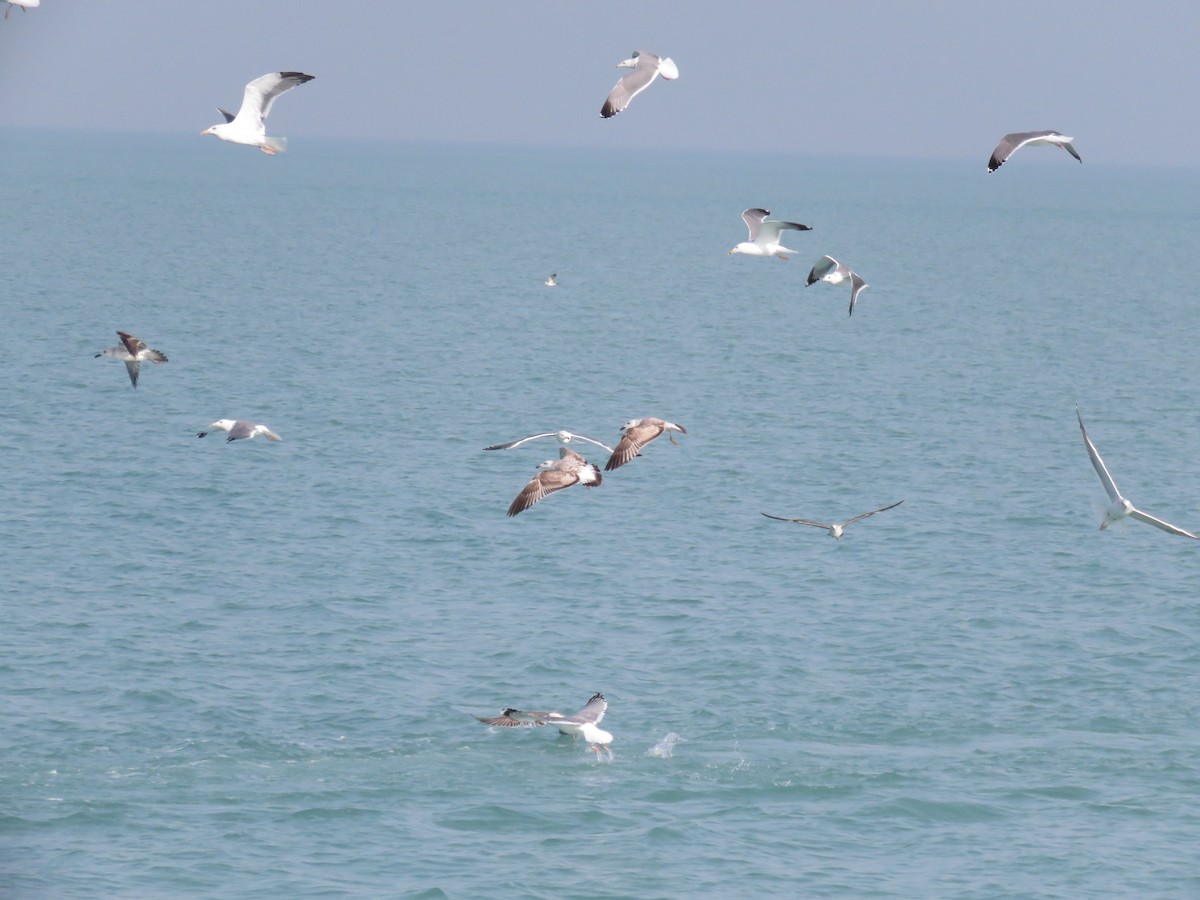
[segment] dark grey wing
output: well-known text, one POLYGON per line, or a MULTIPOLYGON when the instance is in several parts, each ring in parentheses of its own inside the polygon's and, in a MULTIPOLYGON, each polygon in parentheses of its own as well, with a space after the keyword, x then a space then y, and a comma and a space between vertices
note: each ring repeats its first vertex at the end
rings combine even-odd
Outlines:
POLYGON ((237 420, 234 425, 230 430, 227 438, 227 442, 238 439, 246 439, 252 437, 255 427, 255 423, 245 420, 237 420))
POLYGON ((489 446, 483 449, 487 451, 512 449, 529 441, 545 437, 556 436, 558 432, 550 432, 533 435, 507 443, 489 446))
POLYGON ((828 529, 830 526, 824 523, 809 520, 789 518, 780 517, 769 514, 761 513, 766 517, 781 521, 811 526, 828 529))
POLYGON ((852 314, 860 292, 870 286, 856 273, 850 271, 850 278, 852 287, 849 311, 849 315, 853 315, 852 314))
POLYGON ((806 286, 810 285, 818 281, 830 272, 836 269, 839 265, 838 261, 827 255, 821 258, 811 269, 806 282, 806 286))
POLYGON ((1072 144, 1068 142, 1065 142, 1060 145, 1066 150, 1078 161, 1082 164, 1082 159, 1075 149, 1072 144))
POLYGON ((133 387, 136 389, 140 372, 140 362, 136 360, 127 360, 125 363, 130 380, 133 387))
POLYGON ((1000 167, 1019 148, 1033 139, 1047 135, 1052 132, 1039 132, 1011 133, 1004 136, 997 145, 990 158, 987 171, 991 173, 1000 167))
POLYGON ((229 112, 223 109, 218 107, 218 111, 224 118, 227 123, 231 122, 236 118, 235 114, 229 112))
POLYGON ((881 512, 892 509, 904 502, 903 500, 887 506, 862 514, 861 514, 842 523, 843 527, 881 512))
POLYGON ((742 217, 746 224, 749 230, 749 241, 754 242, 757 238, 762 222, 770 215, 770 211, 762 208, 751 208, 746 210, 742 213, 742 217))
POLYGON ((584 707, 575 714, 574 719, 581 722, 588 722, 598 725, 604 717, 607 707, 607 702, 602 693, 597 692, 592 696, 584 707))

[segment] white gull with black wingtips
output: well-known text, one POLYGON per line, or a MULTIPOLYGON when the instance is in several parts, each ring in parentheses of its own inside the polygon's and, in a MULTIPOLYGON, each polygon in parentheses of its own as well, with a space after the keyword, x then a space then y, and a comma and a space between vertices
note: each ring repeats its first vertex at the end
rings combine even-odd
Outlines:
POLYGON ((859 275, 837 260, 830 256, 826 255, 813 266, 807 278, 806 287, 818 281, 836 285, 848 279, 851 284, 851 294, 849 310, 849 314, 852 315, 857 299, 862 290, 869 286, 859 275))
POLYGON ((1071 142, 1075 139, 1052 130, 1007 134, 999 141, 990 158, 987 169, 988 173, 994 172, 1014 153, 1025 146, 1038 145, 1053 145, 1065 149, 1078 161, 1083 162, 1071 142))
MULTIPOLYGON (((272 441, 282 441, 281 437, 272 431, 265 425, 256 423, 249 420, 239 420, 221 419, 211 423, 209 429, 219 429, 228 432, 227 443, 237 440, 248 440, 260 435, 272 441)), ((200 438, 205 437, 209 432, 204 430, 196 435, 200 438)))
POLYGON ((830 536, 837 540, 843 536, 845 527, 853 523, 869 517, 881 512, 892 509, 904 502, 903 500, 884 507, 870 511, 841 522, 828 524, 805 519, 785 518, 765 513, 761 514, 772 519, 821 528, 827 530, 830 536))
POLYGON ((273 155, 286 149, 287 139, 283 137, 270 137, 265 135, 265 121, 276 99, 282 94, 301 84, 311 81, 315 77, 299 72, 276 72, 267 74, 253 80, 246 85, 242 103, 237 114, 233 115, 222 109, 218 108, 226 121, 202 131, 201 135, 212 134, 225 141, 259 148, 262 152, 273 155))
POLYGON ((798 252, 783 246, 780 242, 780 236, 783 230, 796 230, 801 231, 812 230, 810 226, 798 223, 769 219, 770 211, 762 208, 748 208, 741 215, 748 228, 749 236, 748 241, 740 242, 729 251, 729 255, 738 254, 767 257, 775 256, 785 260, 789 258, 786 254, 798 252))
POLYGON ((630 68, 634 71, 621 77, 611 91, 602 107, 600 115, 605 118, 613 117, 625 109, 634 97, 646 89, 660 73, 665 80, 673 80, 679 77, 679 72, 674 62, 669 58, 661 58, 654 54, 643 51, 635 51, 632 57, 617 64, 617 68, 630 68))

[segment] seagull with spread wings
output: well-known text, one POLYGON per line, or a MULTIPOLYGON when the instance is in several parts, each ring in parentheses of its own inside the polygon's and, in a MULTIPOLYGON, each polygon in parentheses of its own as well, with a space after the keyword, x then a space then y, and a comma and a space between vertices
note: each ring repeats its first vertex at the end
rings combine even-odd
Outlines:
POLYGON ((612 734, 598 727, 607 709, 607 702, 602 693, 596 692, 583 708, 573 715, 550 711, 525 711, 509 707, 502 710, 499 717, 475 717, 481 722, 487 725, 506 728, 535 727, 549 725, 556 727, 560 733, 572 735, 577 738, 582 736, 600 760, 602 748, 612 759, 612 752, 609 745, 613 739, 612 734))
POLYGON ((728 251, 730 255, 737 254, 766 257, 775 256, 785 260, 789 258, 788 254, 798 252, 783 246, 780 242, 781 233, 785 230, 794 230, 803 231, 812 230, 809 225, 779 220, 769 219, 770 211, 762 208, 748 208, 741 215, 748 228, 749 235, 747 241, 741 242, 728 251))
POLYGON ((298 72, 276 72, 267 74, 253 80, 246 85, 242 103, 236 116, 218 107, 226 121, 202 131, 201 135, 212 134, 225 141, 256 147, 270 156, 286 149, 287 139, 283 137, 268 137, 265 133, 265 121, 275 101, 279 96, 297 86, 313 80, 314 76, 298 72))
POLYGON ((158 350, 150 349, 144 341, 126 332, 117 331, 121 344, 103 350, 95 354, 95 358, 106 357, 122 360, 125 364, 132 386, 136 389, 139 378, 141 361, 146 360, 158 365, 168 361, 167 356, 158 350))
POLYGON ((776 520, 817 527, 827 530, 830 536, 837 540, 842 537, 846 526, 884 511, 891 510, 905 501, 901 500, 888 506, 864 513, 842 522, 828 524, 804 519, 785 518, 765 513, 761 513, 767 517, 776 520))

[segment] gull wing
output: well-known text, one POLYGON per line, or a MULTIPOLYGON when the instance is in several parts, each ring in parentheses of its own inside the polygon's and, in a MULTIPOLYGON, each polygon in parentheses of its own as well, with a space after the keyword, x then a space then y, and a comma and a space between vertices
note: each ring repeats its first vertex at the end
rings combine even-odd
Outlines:
POLYGON ((545 725, 548 719, 555 716, 562 717, 560 713, 544 711, 524 711, 511 708, 506 708, 501 711, 501 715, 496 717, 476 717, 478 721, 488 725, 502 727, 533 727, 545 725))
POLYGON ((748 227, 749 233, 749 242, 756 242, 762 223, 770 214, 769 210, 761 208, 751 208, 746 210, 742 213, 742 217, 748 227))
POLYGON ((806 282, 806 287, 820 280, 831 272, 839 268, 841 265, 837 260, 825 254, 811 269, 806 282))
POLYGON ((653 54, 635 52, 634 57, 636 64, 631 72, 621 77, 611 91, 601 109, 601 117, 610 118, 623 111, 637 94, 646 89, 658 74, 659 58, 653 54))
POLYGON ((246 85, 243 100, 235 119, 246 121, 259 127, 267 117, 277 97, 300 84, 313 80, 314 76, 298 72, 278 72, 267 74, 253 80, 246 85))
POLYGON ((559 468, 551 468, 537 473, 508 507, 507 516, 512 517, 527 509, 549 494, 565 489, 579 482, 581 476, 577 470, 566 470, 559 468))
MULTIPOLYGON (((1080 413, 1077 407, 1077 418, 1082 435, 1093 466, 1103 484, 1110 501, 1114 502, 1122 498, 1120 493, 1098 452, 1088 435, 1084 426, 1080 413)), ((1158 523, 1158 520, 1153 520, 1151 524, 1158 523)), ((1161 522, 1160 527, 1166 524, 1161 522)))
POLYGON ((659 424, 647 423, 627 428, 612 454, 605 467, 605 471, 612 471, 627 463, 639 455, 641 449, 664 432, 666 426, 659 424))
POLYGON ((607 709, 607 702, 602 693, 596 692, 589 700, 585 706, 570 718, 581 724, 586 723, 597 725, 602 721, 607 709))
POLYGON ((125 332, 118 331, 117 334, 130 355, 136 358, 140 352, 148 348, 145 342, 125 332))
POLYGON ((851 270, 850 277, 852 286, 849 310, 849 315, 853 315, 852 314, 860 292, 870 286, 856 273, 851 270))
POLYGON ((136 389, 140 372, 140 362, 136 360, 127 360, 125 364, 133 387, 136 389))
POLYGON ((235 114, 231 113, 227 111, 222 108, 218 107, 218 111, 224 118, 226 123, 232 122, 236 118, 235 114))
POLYGON ((1200 536, 1198 536, 1139 510, 1135 508, 1129 511, 1129 516, 1138 520, 1154 526, 1169 533, 1190 538, 1196 540, 1200 540, 1200 536))
POLYGON ((842 523, 843 527, 881 512, 892 509, 904 502, 903 500, 892 504, 857 516, 842 523))
POLYGON ((789 518, 780 517, 765 513, 761 513, 766 517, 781 521, 817 527, 829 530, 832 526, 827 524, 809 520, 789 518))
POLYGON ((489 446, 484 448, 485 451, 503 450, 512 449, 527 442, 541 438, 548 437, 557 436, 557 432, 548 432, 546 433, 541 433, 506 443, 489 446))

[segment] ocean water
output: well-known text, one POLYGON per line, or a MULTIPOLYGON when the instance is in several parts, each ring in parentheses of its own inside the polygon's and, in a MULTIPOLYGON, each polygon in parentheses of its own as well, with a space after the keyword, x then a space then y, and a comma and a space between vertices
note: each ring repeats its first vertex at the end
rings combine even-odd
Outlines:
POLYGON ((1140 524, 1098 531, 1103 494, 1075 425, 1076 403, 1119 485, 1140 507, 1187 528, 1199 528, 1197 170, 1107 168, 1030 150, 990 177, 980 160, 919 161, 302 142, 277 159, 205 139, 64 134, 6 133, 0 308, 7 323, 0 531, 0 892, 6 897, 280 896, 547 897, 1175 897, 1199 895, 1200 546, 1140 524), (569 489, 508 520, 504 511, 555 443, 484 454, 483 446, 561 427, 614 443, 624 420, 648 414, 686 425, 678 447, 660 439, 594 490, 569 489), (542 728, 498 734, 472 719, 509 705, 574 711, 596 690, 607 694, 612 762, 542 728), (744 234, 739 211, 754 204, 810 225, 789 262, 727 256, 744 234), (121 328, 170 356, 131 389, 122 364, 94 356, 121 328), (848 288, 803 284, 810 264, 827 252, 852 265, 872 284, 847 318, 848 288), (285 440, 230 443, 194 434, 218 417, 262 420, 285 440), (850 527, 843 541, 759 514, 835 520, 902 499, 901 507, 850 527))

